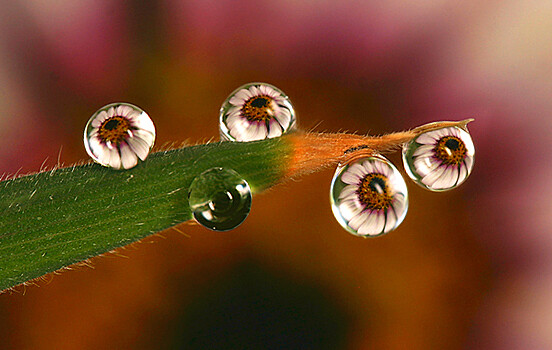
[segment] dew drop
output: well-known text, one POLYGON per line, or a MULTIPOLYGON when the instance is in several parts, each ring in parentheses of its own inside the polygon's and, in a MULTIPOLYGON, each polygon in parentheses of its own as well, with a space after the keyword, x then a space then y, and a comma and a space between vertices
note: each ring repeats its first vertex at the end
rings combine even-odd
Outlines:
POLYGON ((468 131, 460 127, 449 127, 431 131, 422 134, 404 145, 402 153, 403 162, 406 172, 413 181, 422 187, 432 191, 446 191, 457 187, 465 181, 471 173, 474 163, 475 148, 471 137, 468 131))
POLYGON ((220 129, 221 139, 225 141, 252 141, 278 137, 285 133, 295 130, 296 126, 296 119, 294 109, 287 95, 277 87, 264 83, 255 82, 243 85, 230 94, 223 104, 220 111, 220 129))
POLYGON ((116 169, 128 169, 137 165, 138 159, 145 160, 153 146, 156 134, 154 125, 150 117, 139 107, 126 103, 112 103, 101 108, 94 113, 86 125, 84 132, 84 144, 87 152, 94 161, 104 166, 116 169))
POLYGON ((207 170, 196 177, 192 182, 189 192, 189 205, 195 220, 202 225, 212 230, 219 231, 228 231, 240 225, 246 218, 250 212, 252 197, 250 188, 247 182, 234 170, 217 167, 207 170))
POLYGON ((378 236, 389 232, 397 228, 402 222, 408 210, 408 193, 405 181, 395 166, 384 157, 380 155, 359 159, 352 163, 345 165, 341 165, 337 168, 331 183, 330 198, 333 214, 343 228, 354 235, 363 236, 378 236))

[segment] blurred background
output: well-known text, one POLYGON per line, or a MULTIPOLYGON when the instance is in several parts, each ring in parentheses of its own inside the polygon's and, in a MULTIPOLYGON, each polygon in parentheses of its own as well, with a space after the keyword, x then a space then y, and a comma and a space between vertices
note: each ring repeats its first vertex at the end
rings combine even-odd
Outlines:
MULTIPOLYGON (((48 277, 49 282, 0 295, 0 337, 3 347, 23 349, 180 348, 199 349, 292 348, 303 349, 552 349, 552 178, 550 169, 552 90, 552 2, 536 0, 467 1, 438 0, 416 1, 286 1, 247 0, 196 1, 20 0, 0 3, 0 173, 30 173, 60 162, 68 165, 88 158, 82 143, 83 128, 93 111, 115 100, 134 103, 147 111, 156 124, 158 149, 167 144, 196 143, 218 137, 218 109, 230 92, 246 82, 261 81, 276 85, 291 97, 302 129, 380 134, 439 120, 477 119, 469 126, 476 146, 476 164, 470 179, 457 190, 433 194, 410 183, 410 210, 399 229, 381 238, 363 239, 347 234, 332 217, 328 195, 333 168, 275 188, 254 198, 251 214, 241 227, 226 233, 211 232, 199 226, 185 225, 164 232, 111 256, 93 259, 90 266, 48 277)), ((389 158, 400 166, 398 154, 389 158)))

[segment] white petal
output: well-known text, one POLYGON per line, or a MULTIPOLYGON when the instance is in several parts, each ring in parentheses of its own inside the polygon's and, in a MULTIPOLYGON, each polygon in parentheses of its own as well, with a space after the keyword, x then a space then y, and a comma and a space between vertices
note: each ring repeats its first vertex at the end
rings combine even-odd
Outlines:
POLYGON ((435 131, 432 131, 424 133, 417 138, 415 140, 416 143, 422 144, 435 145, 437 140, 440 138, 437 132, 435 131))
POLYGON ((289 110, 290 108, 290 104, 288 100, 283 96, 281 94, 277 94, 274 96, 272 96, 273 99, 276 104, 281 108, 285 108, 289 110))
POLYGON ((393 210, 389 209, 386 216, 386 221, 385 225, 384 232, 388 232, 394 229, 397 221, 397 218, 395 213, 393 210))
POLYGON ((467 156, 464 161, 464 162, 466 165, 467 170, 470 171, 472 167, 473 163, 473 159, 475 158, 468 156, 467 156))
POLYGON ((445 171, 444 170, 440 177, 436 179, 431 187, 435 189, 447 189, 451 187, 456 183, 457 177, 453 176, 453 172, 452 172, 450 167, 444 167, 445 171))
POLYGON ((458 166, 455 165, 450 167, 449 170, 453 179, 453 183, 451 187, 457 185, 459 182, 459 171, 458 166))
POLYGON ((343 202, 339 205, 339 211, 344 219, 347 221, 349 221, 353 218, 361 214, 363 208, 356 205, 354 200, 348 200, 343 202))
POLYGON ((277 109, 275 109, 276 113, 275 113, 274 117, 280 124, 285 131, 290 125, 291 117, 291 115, 289 109, 277 107, 277 109))
POLYGON ((148 144, 144 141, 140 139, 136 138, 128 138, 127 142, 130 148, 141 160, 145 160, 147 157, 150 150, 150 148, 148 144))
POLYGON ((388 164, 384 163, 383 162, 384 175, 389 179, 395 176, 395 173, 393 169, 388 164))
POLYGON ((256 140, 261 140, 266 139, 268 132, 266 125, 267 124, 261 123, 259 123, 258 126, 256 140))
MULTIPOLYGON (((370 235, 371 231, 370 230, 374 223, 376 218, 374 214, 368 211, 362 214, 366 216, 366 218, 361 224, 358 228, 355 229, 359 235, 370 235)), ((350 227, 350 222, 349 225, 350 227)))
POLYGON ((414 153, 413 152, 413 157, 429 157, 433 155, 433 150, 435 146, 433 145, 423 145, 419 147, 418 147, 414 153))
POLYGON ((467 151, 467 155, 473 157, 473 156, 475 153, 475 148, 473 142, 469 134, 463 138, 462 141, 463 141, 467 151))
POLYGON ((376 211, 366 213, 368 214, 368 219, 358 228, 358 233, 362 235, 375 235, 379 234, 383 230, 384 222, 384 215, 376 211))
POLYGON ((154 145, 155 135, 147 131, 142 130, 138 129, 139 130, 133 130, 132 133, 134 138, 140 139, 146 143, 150 148, 154 145))
POLYGON ((371 171, 369 171, 369 173, 373 173, 382 174, 381 162, 373 160, 369 160, 371 171))
POLYGON ((377 170, 378 173, 383 175, 388 178, 389 178, 392 172, 392 170, 387 164, 382 161, 374 161, 374 165, 377 170))
POLYGON ((257 131, 258 127, 256 123, 250 123, 248 127, 241 130, 241 141, 253 141, 257 134, 257 131))
POLYGON ((282 134, 282 130, 278 122, 274 120, 270 120, 269 124, 269 128, 270 130, 268 134, 268 138, 272 138, 281 136, 282 134))
POLYGON ((458 138, 461 138, 461 135, 459 129, 455 128, 447 128, 447 131, 449 135, 454 136, 458 138))
POLYGON ((252 96, 249 91, 250 90, 244 89, 239 90, 234 96, 233 95, 229 101, 230 104, 241 107, 244 103, 246 101, 252 96))
POLYGON ((434 159, 430 157, 419 157, 414 160, 414 166, 418 175, 421 177, 424 177, 430 173, 436 170, 440 165, 440 163, 434 159))
POLYGON ((122 167, 125 169, 129 169, 133 167, 137 164, 137 156, 135 152, 127 145, 125 144, 121 144, 120 146, 120 150, 122 167))
MULTIPOLYGON (((143 112, 138 111, 140 110, 133 109, 124 117, 127 119, 132 123, 135 120, 139 118, 143 115, 146 115, 147 117, 147 113, 143 112)), ((149 116, 148 117, 149 119, 149 116)))
POLYGON ((238 95, 234 95, 229 101, 230 104, 241 108, 245 102, 247 100, 245 100, 241 97, 236 96, 238 95))
POLYGON ((377 169, 374 162, 369 160, 365 160, 367 161, 364 161, 363 166, 366 174, 375 173, 377 172, 377 169))
POLYGON ((344 187, 340 193, 338 198, 340 199, 351 198, 353 199, 356 198, 356 192, 358 188, 358 186, 354 185, 348 185, 344 187))
POLYGON ((99 163, 103 165, 109 165, 109 163, 111 156, 111 150, 106 147, 96 154, 97 159, 95 160, 99 163))
POLYGON ((467 169, 465 165, 461 163, 459 171, 458 184, 462 183, 465 179, 467 176, 467 169))
POLYGON ((101 139, 97 136, 97 133, 93 133, 95 134, 88 137, 88 144, 90 148, 90 150, 94 152, 96 149, 100 149, 104 147, 101 143, 101 139))
POLYGON ((104 150, 105 146, 103 146, 100 142, 99 138, 95 137, 91 137, 88 141, 88 145, 91 153, 92 153, 93 157, 100 159, 103 158, 104 150))
POLYGON ((146 113, 141 113, 138 117, 133 119, 132 121, 132 125, 137 128, 140 129, 151 132, 151 133, 155 133, 155 127, 151 119, 146 113))
POLYGON ((358 215, 354 217, 348 222, 348 226, 358 232, 359 227, 364 224, 365 221, 369 219, 370 219, 370 215, 369 215, 365 212, 363 212, 358 215))
POLYGON ((369 171, 359 163, 355 163, 351 165, 347 170, 348 171, 358 175, 360 177, 362 177, 369 173, 369 171))
POLYGON ((234 106, 229 109, 226 114, 227 114, 227 118, 231 116, 239 116, 241 113, 241 108, 239 107, 234 106))
POLYGON ((405 197, 402 193, 398 193, 393 197, 392 208, 397 216, 398 221, 398 217, 402 215, 404 211, 406 206, 406 202, 405 197))
POLYGON ((250 129, 253 127, 252 123, 241 117, 234 118, 227 124, 230 135, 234 137, 238 141, 248 141, 252 130, 250 129))
POLYGON ((365 174, 366 173, 365 171, 360 164, 356 163, 355 163, 346 170, 341 176, 341 181, 350 185, 358 185, 365 174))
POLYGON ((258 88, 261 94, 272 97, 271 96, 271 90, 268 86, 264 85, 260 85, 258 88))
POLYGON ((116 114, 119 116, 127 117, 128 115, 132 113, 133 109, 131 107, 124 105, 118 105, 116 109, 116 114))
POLYGON ((432 188, 434 184, 443 174, 446 170, 445 166, 441 166, 424 177, 421 181, 421 182, 427 186, 432 188))
POLYGON ((229 115, 226 117, 226 121, 224 122, 229 129, 231 126, 234 127, 236 123, 241 124, 241 119, 242 119, 239 115, 239 114, 234 113, 229 115))
POLYGON ((249 92, 250 92, 252 96, 258 96, 262 94, 257 87, 258 86, 252 86, 249 88, 249 92))
POLYGON ((259 93, 262 95, 266 95, 268 96, 267 90, 265 86, 266 85, 259 85, 258 88, 259 93))
POLYGON ((377 235, 382 233, 384 229, 385 223, 385 217, 383 213, 381 212, 374 216, 376 216, 376 221, 374 225, 373 235, 377 235))
POLYGON ((256 123, 251 123, 249 127, 246 129, 242 130, 241 135, 241 141, 252 141, 259 140, 263 139, 266 135, 267 129, 266 131, 266 126, 260 124, 255 122, 256 123), (263 128, 264 130, 264 136, 263 133, 263 128))
POLYGON ((435 131, 436 135, 438 135, 438 139, 440 139, 446 136, 448 136, 450 135, 449 128, 442 128, 444 129, 439 129, 435 131))
POLYGON ((242 117, 238 114, 234 114, 234 113, 227 117, 225 122, 228 128, 232 128, 241 127, 245 124, 247 125, 251 124, 246 120, 247 119, 242 117))
POLYGON ((113 117, 115 113, 115 107, 110 107, 107 111, 107 118, 105 119, 113 117))
POLYGON ((99 128, 99 127, 103 122, 109 118, 108 113, 105 111, 101 111, 94 119, 92 123, 93 126, 99 128))
POLYGON ((264 87, 264 93, 269 96, 273 98, 276 98, 280 96, 280 92, 279 94, 277 91, 270 87, 266 85, 261 86, 264 87))
POLYGON ((109 161, 107 165, 108 165, 115 169, 120 169, 121 167, 121 159, 117 148, 113 148, 115 149, 110 149, 105 153, 109 153, 109 161))

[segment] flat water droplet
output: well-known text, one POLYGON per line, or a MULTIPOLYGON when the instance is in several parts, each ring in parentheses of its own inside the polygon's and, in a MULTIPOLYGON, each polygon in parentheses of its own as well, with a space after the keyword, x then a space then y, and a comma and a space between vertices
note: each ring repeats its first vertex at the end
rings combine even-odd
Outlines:
POLYGON ((189 204, 195 220, 202 225, 212 230, 219 231, 225 231, 230 230, 240 225, 246 218, 250 211, 252 198, 250 188, 247 182, 236 172, 230 169, 218 168, 212 168, 198 175, 192 182, 189 192, 189 204))
POLYGON ((128 169, 137 165, 138 159, 145 160, 154 144, 156 134, 154 125, 150 117, 139 107, 126 103, 112 103, 101 108, 92 115, 87 124, 84 131, 84 144, 87 152, 94 161, 104 166, 116 169, 128 169))
POLYGON ((403 162, 406 172, 413 181, 422 187, 434 191, 446 191, 457 187, 464 182, 471 173, 474 163, 475 148, 470 134, 462 128, 458 127, 449 127, 431 131, 422 134, 405 145, 402 152, 403 162))
POLYGON ((221 139, 225 141, 252 141, 278 137, 285 133, 295 130, 296 126, 295 112, 291 103, 287 95, 276 87, 269 84, 256 82, 243 85, 230 94, 223 104, 220 111, 220 129, 221 139))
POLYGON ((395 166, 385 158, 381 156, 374 156, 357 160, 352 163, 338 167, 333 177, 330 192, 330 199, 334 215, 338 222, 350 233, 361 236, 378 236, 389 232, 398 227, 403 220, 408 210, 408 193, 405 181, 395 166))

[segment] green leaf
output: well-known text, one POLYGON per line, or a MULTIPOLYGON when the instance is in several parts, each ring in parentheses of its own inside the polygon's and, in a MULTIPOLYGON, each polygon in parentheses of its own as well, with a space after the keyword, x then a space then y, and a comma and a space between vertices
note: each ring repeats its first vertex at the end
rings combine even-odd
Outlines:
POLYGON ((0 290, 12 287, 56 270, 136 241, 144 237, 191 219, 191 214, 188 202, 188 189, 193 179, 202 172, 213 167, 230 168, 239 173, 250 185, 253 193, 261 191, 282 180, 286 167, 285 163, 293 149, 286 137, 254 142, 226 142, 201 145, 151 154, 147 160, 130 170, 117 171, 94 164, 58 169, 0 182, 0 290))
POLYGON ((287 178, 294 178, 369 154, 397 150, 405 143, 425 132, 453 126, 464 128, 473 118, 457 122, 433 122, 411 130, 374 137, 341 133, 336 134, 318 133, 295 133, 272 139, 252 142, 226 142, 194 146, 154 154, 131 170, 117 171, 95 164, 59 169, 0 182, 0 291, 136 241, 144 237, 191 219, 188 197, 188 190, 193 179, 208 168, 219 167, 235 170, 248 182, 253 193, 259 192, 287 178))

